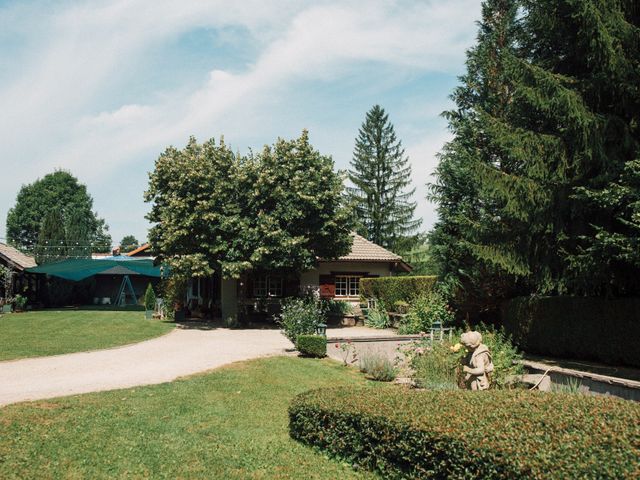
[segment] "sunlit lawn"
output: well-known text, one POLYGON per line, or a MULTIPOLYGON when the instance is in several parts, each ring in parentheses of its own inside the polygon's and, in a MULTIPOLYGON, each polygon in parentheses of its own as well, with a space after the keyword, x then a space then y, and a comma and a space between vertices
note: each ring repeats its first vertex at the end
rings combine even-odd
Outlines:
MULTIPOLYGON (((236 364, 205 374, 166 384, 15 405, 0 409, 0 478, 115 478, 308 479, 332 479, 373 478, 372 474, 356 471, 290 439, 288 433, 287 407, 297 393, 319 387, 371 384, 356 371, 329 360, 318 360, 287 357, 274 357, 236 364)), ((385 388, 374 384, 371 388, 385 388)))
POLYGON ((158 336, 173 329, 173 324, 156 320, 146 320, 142 311, 69 310, 60 311, 44 310, 24 313, 5 314, 0 317, 0 360, 7 360, 28 357, 43 356, 105 348, 137 342, 158 336))

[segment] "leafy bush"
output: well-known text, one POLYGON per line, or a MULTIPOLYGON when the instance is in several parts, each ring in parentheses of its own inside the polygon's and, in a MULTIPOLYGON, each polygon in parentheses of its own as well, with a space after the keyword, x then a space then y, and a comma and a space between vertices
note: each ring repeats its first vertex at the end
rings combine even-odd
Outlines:
POLYGON ((443 326, 451 324, 455 317, 453 311, 442 294, 436 290, 434 290, 418 297, 410 304, 408 313, 403 319, 398 328, 399 334, 416 334, 422 332, 426 332, 432 327, 435 322, 439 322, 443 326))
POLYGON ((389 316, 386 311, 382 302, 379 302, 377 306, 367 309, 365 318, 364 322, 366 326, 374 328, 381 329, 389 327, 391 323, 389 316))
POLYGON ((327 348, 327 340, 325 336, 321 335, 313 335, 301 334, 303 335, 298 335, 296 345, 297 350, 303 355, 312 357, 321 358, 326 356, 327 348))
POLYGON ((366 374, 368 378, 378 381, 389 382, 395 380, 397 373, 397 369, 391 360, 385 355, 379 352, 369 352, 362 355, 359 362, 360 371, 366 374))
POLYGON ((340 388, 309 391, 296 397, 289 409, 290 435, 297 440, 324 450, 329 454, 392 479, 444 478, 485 479, 567 479, 638 478, 640 451, 637 440, 640 436, 640 404, 615 398, 536 392, 525 390, 500 390, 484 392, 458 391, 411 391, 395 388, 340 388))
POLYGON ((640 334, 640 298, 620 298, 612 299, 579 297, 520 297, 507 302, 503 305, 502 316, 505 328, 519 347, 527 352, 560 357, 590 359, 615 364, 624 364, 640 367, 640 352, 636 344, 640 334))
POLYGON ((15 310, 23 311, 25 308, 28 300, 27 297, 23 296, 24 295, 17 294, 14 298, 13 302, 15 310))
POLYGON ((148 311, 153 310, 155 309, 156 301, 156 296, 153 288, 151 284, 152 283, 149 283, 146 289, 144 297, 144 301, 145 309, 148 311))
POLYGON ((283 333, 294 345, 297 344, 297 339, 299 335, 311 335, 316 333, 318 324, 320 324, 323 317, 322 310, 318 302, 311 298, 291 298, 284 301, 282 305, 282 310, 278 321, 283 333))
MULTIPOLYGON (((414 372, 413 379, 418 387, 433 389, 454 389, 459 385, 463 384, 462 362, 467 352, 463 349, 456 353, 451 350, 452 344, 448 341, 440 342, 436 341, 432 344, 428 336, 423 339, 412 343, 403 349, 414 372)), ((502 331, 482 325, 476 329, 482 334, 482 342, 490 349, 494 370, 491 374, 491 389, 498 389, 511 388, 510 378, 524 373, 523 367, 518 361, 522 358, 516 347, 511 343, 509 337, 502 331)), ((455 335, 459 337, 459 332, 455 335)))
POLYGON ((321 300, 322 304, 322 309, 325 313, 325 315, 332 315, 341 316, 352 315, 354 311, 353 305, 346 301, 329 299, 327 300, 321 300))
POLYGON ((452 353, 450 349, 451 345, 449 342, 436 342, 432 345, 426 340, 415 342, 404 350, 409 360, 413 373, 412 377, 416 385, 421 388, 425 388, 437 390, 450 390, 458 388, 458 370, 460 366, 460 356, 452 353))
POLYGON ((433 276, 400 276, 396 277, 362 278, 360 281, 360 288, 361 296, 365 298, 374 298, 381 301, 386 305, 393 306, 399 301, 410 303, 416 298, 429 292, 433 289, 436 283, 437 277, 433 276))

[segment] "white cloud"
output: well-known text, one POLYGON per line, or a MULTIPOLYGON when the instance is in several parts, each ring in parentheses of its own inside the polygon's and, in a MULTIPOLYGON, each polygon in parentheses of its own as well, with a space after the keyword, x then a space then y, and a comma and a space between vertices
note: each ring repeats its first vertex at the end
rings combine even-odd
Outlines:
MULTIPOLYGON (((29 32, 27 15, 17 16, 11 8, 0 12, 0 21, 26 22, 13 28, 32 35, 27 52, 20 52, 16 73, 0 84, 0 160, 3 170, 21 164, 11 175, 12 197, 21 182, 27 182, 57 167, 69 168, 85 182, 96 182, 135 160, 155 155, 169 144, 183 144, 191 133, 204 138, 220 132, 242 139, 243 132, 229 132, 224 125, 246 126, 253 118, 265 118, 269 113, 259 109, 265 105, 286 104, 287 92, 311 81, 338 82, 343 74, 355 71, 366 62, 377 62, 381 68, 395 68, 418 72, 456 72, 475 33, 473 23, 480 13, 477 0, 410 2, 310 2, 219 1, 121 0, 110 2, 75 4, 43 19, 41 14, 29 32), (157 91, 154 102, 123 104, 111 111, 96 110, 101 94, 138 63, 153 46, 197 28, 220 28, 228 26, 242 26, 262 48, 254 62, 241 72, 224 71, 212 64, 209 74, 195 90, 157 91)), ((408 150, 412 158, 429 154, 430 140, 426 140, 408 150)), ((0 199, 0 220, 12 199, 5 193, 0 199)), ((421 166, 414 164, 414 174, 421 175, 421 166)), ((0 53, 0 61, 12 60, 5 54, 0 53)), ((419 187, 424 182, 417 176, 419 187)))

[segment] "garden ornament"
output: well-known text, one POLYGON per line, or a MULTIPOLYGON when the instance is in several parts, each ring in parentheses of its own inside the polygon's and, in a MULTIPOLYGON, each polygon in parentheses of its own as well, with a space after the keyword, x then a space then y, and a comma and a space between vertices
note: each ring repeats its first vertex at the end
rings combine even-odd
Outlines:
POLYGON ((490 385, 490 374, 494 369, 491 356, 487 346, 482 343, 482 335, 476 331, 472 331, 461 334, 461 342, 467 350, 468 354, 464 360, 463 371, 465 374, 465 384, 472 390, 487 390, 490 385))

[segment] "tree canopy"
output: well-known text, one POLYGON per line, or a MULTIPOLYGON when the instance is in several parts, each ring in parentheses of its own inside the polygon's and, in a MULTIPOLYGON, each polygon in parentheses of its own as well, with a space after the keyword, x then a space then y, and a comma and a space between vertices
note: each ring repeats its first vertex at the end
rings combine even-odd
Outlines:
POLYGON ((125 235, 120 242, 121 253, 128 253, 134 250, 140 246, 140 243, 135 236, 131 235, 125 235))
POLYGON ((93 200, 87 191, 86 186, 79 183, 77 179, 68 172, 60 170, 47 175, 31 184, 22 186, 17 196, 15 206, 8 212, 6 224, 7 239, 10 244, 24 251, 31 252, 38 246, 38 254, 42 260, 49 254, 53 258, 77 255, 85 256, 95 252, 110 251, 111 241, 106 222, 93 211, 93 200), (55 238, 48 238, 49 233, 41 232, 47 217, 55 217, 55 221, 60 222, 56 228, 55 238), (49 244, 49 240, 54 241, 56 245, 49 244), (60 231, 65 232, 61 238, 60 231))
POLYGON ((145 197, 152 205, 148 218, 154 225, 150 231, 149 239, 156 251, 167 259, 175 271, 196 275, 207 275, 219 268, 225 277, 236 276, 249 269, 288 269, 303 271, 312 268, 319 258, 336 258, 349 252, 351 244, 351 214, 342 202, 343 194, 342 177, 334 171, 332 158, 322 155, 309 144, 308 134, 305 130, 297 140, 278 139, 273 146, 265 146, 260 153, 241 156, 232 152, 222 139, 217 144, 213 138, 200 146, 193 137, 184 149, 169 148, 157 159, 145 197))
POLYGON ((382 107, 375 105, 367 114, 356 141, 348 177, 354 186, 348 190, 348 198, 354 206, 358 232, 369 240, 385 247, 394 249, 402 248, 402 240, 415 233, 422 221, 414 218, 416 204, 412 199, 415 189, 408 188, 411 183, 411 168, 401 142, 396 136, 394 127, 388 119, 388 115, 382 107))
POLYGON ((640 264, 637 182, 640 147, 640 48, 639 11, 633 2, 592 0, 487 0, 484 5, 477 45, 468 52, 467 70, 453 96, 457 108, 446 113, 454 138, 442 151, 431 193, 438 206, 439 218, 431 237, 433 251, 443 272, 463 283, 472 296, 488 298, 520 293, 618 295, 640 293, 637 269, 640 264))

